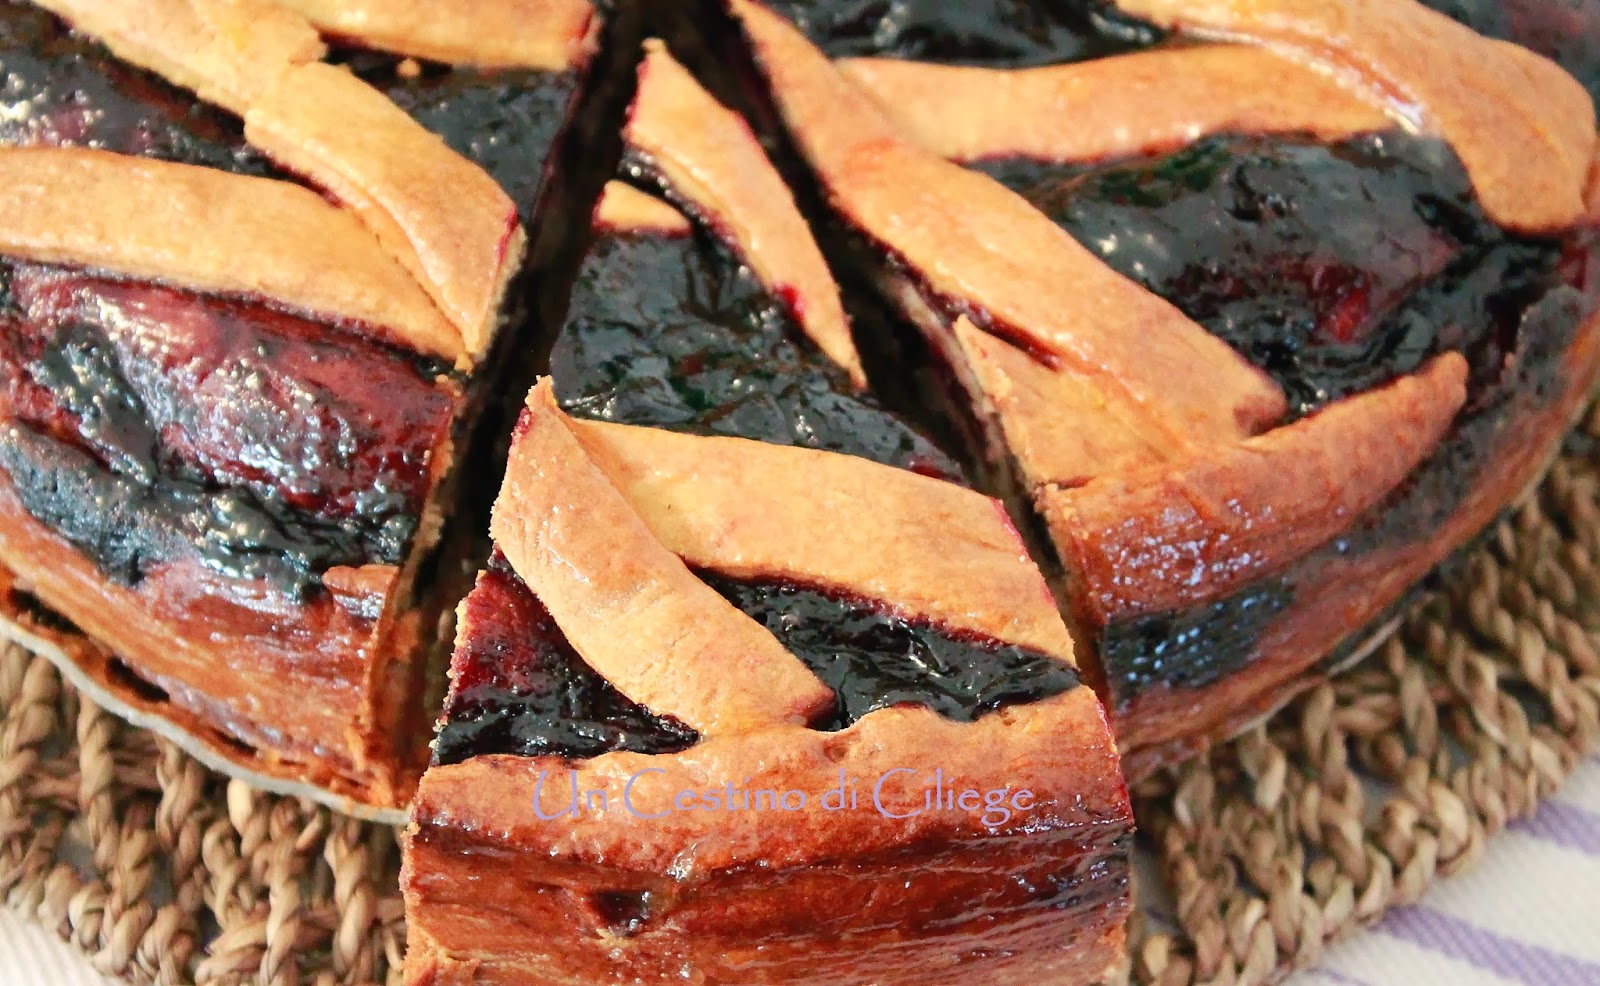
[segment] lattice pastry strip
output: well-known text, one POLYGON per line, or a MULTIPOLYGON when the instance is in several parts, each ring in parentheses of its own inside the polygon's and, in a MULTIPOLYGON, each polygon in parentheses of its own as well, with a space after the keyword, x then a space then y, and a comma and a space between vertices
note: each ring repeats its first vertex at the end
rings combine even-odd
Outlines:
POLYGON ((1173 149, 1217 133, 1308 134, 1327 142, 1390 126, 1390 118, 1375 102, 1350 91, 1316 71, 1266 49, 1240 45, 1197 45, 1144 51, 1083 62, 1015 69, 950 65, 885 58, 855 58, 838 61, 840 72, 872 94, 880 108, 909 136, 928 149, 955 161, 975 162, 1001 155, 1060 162, 1091 162, 1173 149))
MULTIPOLYGON (((410 271, 456 329, 459 341, 447 355, 465 369, 485 356, 504 286, 519 265, 526 240, 511 199, 487 174, 457 154, 372 87, 347 72, 319 62, 324 50, 312 26, 286 7, 266 0, 165 0, 137 5, 90 0, 54 0, 44 5, 100 39, 116 54, 194 91, 244 118, 247 139, 351 208, 410 271)), ((429 40, 408 46, 404 25, 419 26, 427 20, 405 4, 392 8, 389 18, 370 19, 376 43, 395 39, 402 47, 432 47, 429 40)), ((593 39, 573 43, 563 24, 589 30, 569 13, 565 20, 529 23, 525 37, 542 36, 575 59, 587 55, 593 39)), ((526 55, 544 65, 555 55, 548 43, 526 55)))

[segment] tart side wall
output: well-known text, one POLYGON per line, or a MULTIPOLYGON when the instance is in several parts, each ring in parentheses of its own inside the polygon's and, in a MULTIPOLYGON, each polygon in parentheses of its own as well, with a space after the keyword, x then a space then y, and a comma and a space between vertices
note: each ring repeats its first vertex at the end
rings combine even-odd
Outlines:
MULTIPOLYGON (((690 971, 706 983, 908 984, 1115 981, 1122 957, 1132 820, 1098 704, 1087 688, 1035 705, 1004 710, 976 723, 953 723, 922 709, 886 709, 837 734, 787 727, 715 739, 674 755, 608 754, 590 761, 488 756, 430 770, 422 784, 404 845, 409 944, 408 982, 415 984, 669 982, 690 971), (537 794, 548 814, 572 778, 582 791, 621 792, 629 776, 641 779, 632 802, 646 813, 669 802, 678 788, 710 789, 727 777, 751 789, 817 790, 840 769, 855 777, 879 776, 890 763, 932 769, 936 761, 966 785, 1027 787, 1038 792, 1038 809, 986 829, 969 812, 934 812, 899 820, 869 808, 780 812, 684 811, 647 818, 613 807, 540 821, 532 806, 537 794)), ((909 785, 887 799, 921 797, 920 787, 909 785)))
MULTIPOLYGON (((1244 667, 1197 688, 1155 686, 1117 695, 1116 668, 1097 660, 1111 677, 1113 716, 1129 777, 1139 778, 1240 731, 1326 678, 1366 640, 1427 576, 1487 528, 1539 480, 1600 375, 1600 313, 1584 320, 1567 340, 1542 340, 1554 348, 1515 392, 1499 395, 1509 406, 1463 418, 1462 433, 1449 437, 1429 469, 1457 470, 1472 477, 1452 509, 1442 516, 1429 518, 1426 536, 1414 537, 1393 532, 1360 551, 1340 550, 1366 526, 1381 527, 1395 503, 1383 504, 1348 533, 1266 581, 1293 584, 1293 600, 1250 638, 1235 641, 1223 636, 1217 650, 1241 649, 1244 667), (1469 433, 1475 423, 1488 433, 1481 440, 1469 433)), ((1094 650, 1098 656, 1107 644, 1103 625, 1094 650)))

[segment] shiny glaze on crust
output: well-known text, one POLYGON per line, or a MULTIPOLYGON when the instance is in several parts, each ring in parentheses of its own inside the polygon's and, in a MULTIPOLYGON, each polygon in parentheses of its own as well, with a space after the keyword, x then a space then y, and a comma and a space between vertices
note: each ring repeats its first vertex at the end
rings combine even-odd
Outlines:
POLYGON ((610 234, 595 243, 578 274, 569 317, 555 343, 550 363, 563 410, 574 416, 704 434, 733 436, 835 451, 959 482, 960 467, 917 431, 850 386, 847 374, 811 346, 787 311, 724 247, 705 236, 677 237, 648 234, 610 234))
POLYGON ((355 49, 336 52, 335 58, 391 99, 421 125, 443 139, 451 148, 489 173, 511 197, 525 226, 531 227, 536 204, 550 168, 551 153, 575 105, 580 88, 580 73, 509 69, 483 69, 401 59, 388 54, 355 49))
POLYGON ((1024 66, 1104 57, 1151 45, 1162 39, 1160 30, 1118 13, 1112 4, 1097 0, 805 0, 785 0, 770 5, 791 20, 831 57, 876 55, 993 66, 1024 66))
POLYGON ((1420 0, 1425 4, 1472 28, 1479 33, 1523 46, 1555 61, 1586 86, 1592 95, 1600 100, 1600 0, 1420 0))
POLYGON ((193 94, 115 58, 100 44, 75 34, 50 13, 25 2, 0 2, 0 73, 6 82, 0 101, 0 144, 28 146, 85 146, 259 176, 284 177, 264 157, 244 143, 242 122, 231 114, 198 101, 193 94))
POLYGON ((0 458, 28 511, 93 557, 109 577, 130 585, 161 562, 188 557, 227 577, 267 580, 285 592, 304 593, 329 567, 401 563, 432 483, 431 457, 448 434, 456 402, 449 388, 435 382, 440 368, 360 336, 245 301, 224 299, 31 264, 5 265, 5 291, 0 308, 0 399, 10 427, 0 447, 0 458))
POLYGON ((1118 271, 1174 304, 1266 372, 1286 390, 1295 417, 1413 370, 1434 353, 1455 349, 1468 355, 1480 386, 1491 382, 1514 340, 1515 314, 1555 284, 1556 245, 1510 237, 1491 224, 1476 204, 1466 175, 1446 146, 1435 140, 1384 132, 1328 146, 1266 138, 1214 137, 1174 153, 1084 169, 1017 160, 984 165, 1118 271), (1485 305, 1496 313, 1494 320, 1474 316, 1485 305))

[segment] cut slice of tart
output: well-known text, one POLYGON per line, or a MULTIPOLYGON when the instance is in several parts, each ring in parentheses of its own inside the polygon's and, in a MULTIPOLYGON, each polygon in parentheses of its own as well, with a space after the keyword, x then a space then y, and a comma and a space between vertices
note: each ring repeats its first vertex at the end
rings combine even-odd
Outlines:
POLYGON ((912 427, 865 394, 838 293, 802 219, 744 123, 708 97, 658 45, 650 46, 625 135, 624 177, 606 190, 567 319, 553 343, 554 374, 528 397, 494 515, 495 556, 460 609, 450 691, 404 845, 409 981, 416 984, 666 982, 840 984, 1120 982, 1132 819, 1105 717, 1092 690, 1079 682, 1064 624, 1001 504, 946 479, 954 467, 912 427))
POLYGON ((302 14, 266 0, 125 4, 54 0, 44 9, 12 3, 0 8, 0 50, 7 72, 0 251, 5 310, 0 342, 0 562, 6 570, 4 607, 16 633, 53 656, 101 702, 175 737, 210 763, 359 811, 399 814, 426 759, 425 671, 457 593, 433 582, 463 568, 464 546, 444 537, 445 518, 471 497, 459 477, 491 466, 468 452, 509 341, 521 332, 526 218, 533 224, 597 37, 586 3, 507 4, 531 15, 481 54, 505 74, 397 60, 367 48, 476 62, 474 24, 424 18, 422 4, 349 4, 302 14), (336 37, 343 62, 394 71, 390 96, 324 58, 323 30, 336 37), (495 160, 496 135, 532 120, 544 128, 518 144, 516 165, 495 160))
POLYGON ((1013 490, 1018 515, 1035 517, 1062 567, 1056 578, 1085 667, 1106 696, 1132 776, 1235 732, 1352 656, 1425 575, 1486 525, 1539 475, 1595 375, 1597 293, 1588 176, 1595 149, 1595 111, 1583 89, 1549 61, 1482 37, 1414 3, 1117 4, 1117 19, 1061 53, 1124 51, 1093 60, 1015 69, 864 58, 833 64, 788 21, 759 3, 730 4, 772 101, 843 228, 944 369, 944 393, 969 421, 998 488, 1013 490))

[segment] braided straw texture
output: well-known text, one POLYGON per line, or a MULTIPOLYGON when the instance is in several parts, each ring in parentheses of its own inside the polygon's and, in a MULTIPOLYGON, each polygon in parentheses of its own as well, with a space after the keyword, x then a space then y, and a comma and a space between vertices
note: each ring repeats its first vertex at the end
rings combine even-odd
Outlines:
MULTIPOLYGON (((1600 740, 1600 410, 1588 414, 1541 487, 1409 615, 1400 632, 1370 658, 1236 740, 1142 785, 1136 793, 1143 849, 1160 879, 1137 887, 1143 907, 1133 923, 1133 979, 1141 984, 1258 984, 1314 963, 1327 945, 1420 896, 1434 880, 1473 864, 1494 832, 1532 811, 1600 740)), ((299 800, 265 795, 208 770, 165 741, 127 726, 73 692, 48 662, 9 644, 0 653, 0 895, 17 911, 56 930, 104 972, 136 983, 294 986, 399 982, 404 931, 395 833, 299 800)))

